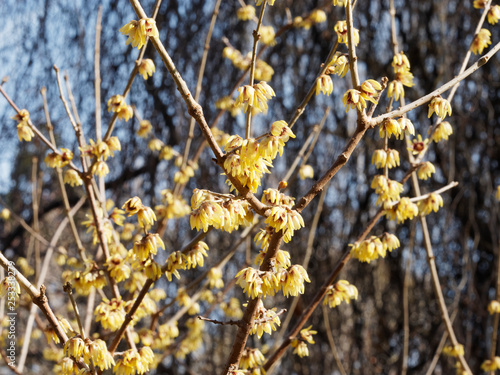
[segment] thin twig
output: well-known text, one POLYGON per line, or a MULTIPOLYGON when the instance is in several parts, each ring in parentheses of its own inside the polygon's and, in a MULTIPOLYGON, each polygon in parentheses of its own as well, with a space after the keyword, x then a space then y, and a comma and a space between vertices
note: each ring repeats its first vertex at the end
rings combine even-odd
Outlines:
POLYGON ((329 319, 328 314, 328 307, 325 305, 323 305, 323 317, 325 325, 325 329, 327 334, 327 336, 332 353, 338 368, 342 375, 347 375, 347 373, 340 359, 336 345, 331 331, 329 319))

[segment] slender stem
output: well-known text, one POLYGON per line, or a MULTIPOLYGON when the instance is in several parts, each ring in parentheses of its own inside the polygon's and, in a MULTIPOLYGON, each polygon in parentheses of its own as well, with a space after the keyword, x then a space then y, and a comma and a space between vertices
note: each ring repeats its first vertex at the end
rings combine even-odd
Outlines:
MULTIPOLYGON (((195 100, 198 101, 201 93, 203 77, 204 75, 208 54, 210 47, 210 43, 213 31, 217 17, 219 13, 219 9, 221 0, 217 0, 212 15, 211 21, 207 35, 205 40, 203 56, 201 61, 198 75, 197 84, 195 91, 195 100)), ((187 166, 187 162, 190 148, 194 135, 195 119, 191 116, 188 135, 183 155, 183 167, 187 166)))
POLYGON ((72 287, 71 283, 67 282, 64 286, 63 288, 64 290, 68 295, 74 311, 78 326, 80 331, 80 335, 81 335, 83 340, 85 341, 86 335, 85 336, 85 331, 82 325, 78 307, 75 300, 73 296, 72 287))
POLYGON ((327 335, 329 344, 334 358, 336 363, 339 370, 342 375, 347 375, 347 373, 340 359, 337 348, 335 344, 333 336, 331 330, 328 314, 328 307, 325 305, 323 305, 323 319, 325 324, 325 328, 327 335))
MULTIPOLYGON (((256 29, 253 31, 254 43, 253 42, 252 56, 250 65, 250 69, 249 86, 254 86, 255 66, 257 53, 257 49, 258 43, 260 36, 259 32, 262 24, 263 17, 267 3, 267 0, 264 0, 261 7, 260 15, 258 20, 256 29)), ((253 107, 249 107, 247 113, 247 119, 246 124, 245 139, 251 138, 252 108, 253 107)))
POLYGON ((354 40, 354 31, 352 11, 352 6, 350 1, 347 1, 346 10, 346 19, 348 38, 347 38, 349 54, 349 68, 350 68, 352 84, 354 89, 358 89, 360 85, 360 81, 357 66, 357 59, 354 40))

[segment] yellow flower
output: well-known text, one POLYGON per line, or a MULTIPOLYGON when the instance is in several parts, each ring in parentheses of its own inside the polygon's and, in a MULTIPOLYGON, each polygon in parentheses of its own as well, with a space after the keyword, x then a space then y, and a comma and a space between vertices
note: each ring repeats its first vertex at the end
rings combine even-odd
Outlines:
POLYGON ((26 109, 23 109, 19 111, 15 116, 11 117, 12 119, 17 121, 20 122, 28 122, 30 118, 30 114, 29 113, 26 109))
POLYGON ((360 112, 364 110, 366 107, 366 102, 362 95, 361 96, 361 92, 355 89, 349 89, 343 96, 343 103, 346 107, 346 113, 351 109, 357 108, 360 112))
POLYGON ((10 214, 11 216, 10 210, 6 209, 8 208, 3 208, 0 212, 0 216, 4 221, 5 219, 5 221, 10 219, 10 214))
POLYGON ((74 170, 70 169, 69 169, 65 171, 64 178, 64 183, 68 184, 74 187, 75 186, 80 186, 84 183, 78 172, 74 170))
POLYGON ((265 223, 272 227, 277 231, 283 230, 283 239, 285 242, 289 242, 294 233, 294 231, 299 229, 305 225, 302 217, 297 211, 284 207, 280 206, 276 206, 271 209, 271 213, 265 221, 265 223))
POLYGON ((491 43, 491 34, 489 30, 485 29, 481 29, 477 35, 475 37, 471 45, 470 50, 475 54, 482 54, 483 50, 488 47, 491 43))
POLYGON ((276 314, 275 309, 269 309, 269 310, 265 308, 261 299, 258 299, 257 306, 255 316, 255 321, 254 325, 251 330, 250 334, 257 334, 258 338, 261 338, 264 332, 270 335, 274 331, 276 331, 276 325, 280 326, 281 322, 279 316, 276 314))
POLYGON ((448 100, 441 98, 441 96, 437 96, 432 99, 429 105, 429 109, 428 116, 430 118, 434 112, 442 119, 444 119, 448 113, 449 116, 450 115, 452 114, 452 109, 450 104, 448 100))
POLYGON ((245 21, 253 19, 255 16, 255 9, 254 7, 250 5, 247 5, 243 7, 238 9, 237 12, 237 18, 240 20, 245 21))
POLYGON ((288 269, 285 273, 284 281, 282 280, 283 293, 285 297, 288 297, 289 295, 296 296, 304 293, 304 281, 310 282, 307 272, 301 265, 294 265, 288 269))
POLYGON ((363 98, 375 104, 379 104, 375 98, 377 95, 378 97, 378 93, 382 88, 382 87, 379 82, 376 81, 372 79, 370 79, 363 82, 360 87, 361 95, 363 98))
POLYGON ((161 151, 164 145, 163 143, 160 139, 156 138, 152 138, 148 143, 148 148, 152 151, 161 151))
POLYGON ((222 208, 219 203, 212 201, 204 201, 200 206, 191 212, 190 222, 192 230, 194 227, 198 230, 202 229, 205 233, 208 230, 209 226, 213 226, 217 229, 224 225, 224 212, 222 208))
POLYGON ((236 279, 236 284, 243 288, 243 294, 248 292, 248 296, 253 299, 261 296, 263 292, 262 288, 263 282, 259 275, 259 271, 251 267, 247 267, 238 272, 235 277, 236 279))
POLYGON ((489 359, 484 361, 481 366, 481 369, 485 372, 493 372, 499 369, 500 369, 500 357, 496 356, 495 356, 493 360, 489 359))
POLYGON ((417 155, 426 149, 429 141, 428 139, 422 140, 421 134, 417 134, 417 139, 413 139, 411 145, 408 149, 413 153, 411 154, 417 155))
POLYGON ((120 255, 116 254, 107 259, 105 265, 110 273, 110 275, 116 282, 120 282, 124 280, 129 278, 131 270, 129 266, 127 265, 125 260, 120 255))
POLYGON ((17 126, 17 130, 19 141, 23 141, 24 140, 28 142, 30 142, 33 137, 34 137, 34 133, 31 127, 27 121, 21 121, 17 126))
POLYGON ((496 300, 491 300, 488 306, 488 311, 490 314, 491 315, 500 313, 500 302, 496 300))
POLYGON ((138 68, 139 74, 141 74, 145 80, 152 76, 155 71, 155 65, 152 59, 143 59, 140 64, 138 68))
POLYGON ((386 232, 380 237, 384 249, 390 251, 390 252, 395 249, 399 247, 400 247, 400 242, 398 238, 393 234, 391 234, 386 232))
POLYGON ((474 8, 479 9, 481 9, 485 7, 488 1, 486 0, 474 0, 473 4, 474 8))
POLYGON ((72 338, 67 341, 66 342, 64 346, 64 351, 67 356, 75 358, 78 361, 83 354, 85 349, 85 344, 82 338, 77 336, 72 338))
POLYGON ((110 155, 113 156, 115 151, 121 151, 121 145, 119 140, 118 137, 114 136, 111 136, 106 142, 110 155))
POLYGON ((453 134, 453 129, 450 123, 446 121, 444 121, 437 125, 437 126, 432 136, 432 140, 437 143, 438 142, 442 140, 442 139, 447 140, 450 135, 453 134))
POLYGON ((185 258, 187 265, 187 269, 194 268, 198 266, 203 267, 204 263, 204 257, 208 257, 207 251, 209 248, 207 244, 203 241, 199 241, 189 250, 187 254, 185 254, 185 258))
MULTIPOLYGON (((348 37, 347 24, 345 20, 343 21, 338 21, 334 27, 335 32, 336 31, 338 38, 338 42, 341 43, 348 45, 348 37)), ((354 40, 354 45, 357 46, 359 42, 359 30, 355 28, 353 28, 354 40)))
POLYGON ((445 346, 443 349, 443 353, 446 355, 453 357, 458 357, 459 355, 463 356, 464 354, 464 349, 463 345, 459 344, 455 346, 445 346))
POLYGON ((303 358, 301 357, 309 356, 309 351, 306 343, 295 338, 293 339, 292 339, 290 345, 294 348, 295 348, 292 354, 296 354, 300 357, 303 358))
POLYGON ((15 277, 11 276, 7 277, 5 277, 0 283, 0 298, 2 298, 6 295, 9 294, 9 298, 19 296, 21 292, 20 286, 15 277))
POLYGON ((440 209, 439 208, 443 206, 443 201, 442 197, 438 194, 434 193, 431 193, 427 198, 418 202, 418 208, 422 215, 427 215, 431 213, 432 211, 436 212, 440 209))
POLYGON ((330 76, 325 74, 321 74, 318 78, 316 82, 316 94, 317 96, 320 92, 327 95, 328 97, 333 91, 333 84, 332 80, 330 76))
POLYGON ((144 261, 149 258, 151 254, 156 256, 158 248, 166 249, 164 243, 158 233, 149 233, 144 236, 141 240, 134 243, 133 249, 134 253, 140 261, 144 261))
POLYGON ((91 359, 93 364, 103 370, 109 369, 116 364, 111 354, 110 354, 104 341, 100 339, 96 339, 98 340, 88 342, 86 345, 86 349, 84 353, 85 362, 89 363, 91 359))
POLYGON ((62 147, 60 153, 57 153, 53 152, 48 154, 45 159, 45 162, 49 168, 61 168, 65 166, 70 163, 73 158, 73 154, 71 150, 62 147))
POLYGON ((240 360, 239 367, 242 369, 248 369, 255 368, 262 365, 265 361, 265 357, 259 349, 255 348, 250 348, 246 347, 243 352, 240 360))
POLYGON ((370 238, 359 243, 357 242, 354 244, 350 244, 351 248, 351 256, 361 262, 365 262, 369 263, 373 260, 375 260, 380 257, 384 258, 386 255, 386 250, 383 245, 381 240, 375 236, 370 237, 370 238))
POLYGON ((398 55, 394 55, 392 65, 394 69, 395 73, 397 73, 403 71, 409 71, 410 69, 410 63, 406 55, 401 51, 398 55))
POLYGON ((500 18, 500 5, 493 5, 490 8, 489 12, 488 10, 488 21, 489 23, 494 25, 494 24, 498 23, 498 22, 500 18))
POLYGON ((125 319, 126 314, 124 308, 126 303, 120 299, 114 299, 109 300, 105 299, 95 308, 94 314, 96 317, 96 322, 100 322, 104 329, 110 329, 111 331, 115 331, 121 326, 125 319))
POLYGON ((400 165, 399 151, 392 149, 388 149, 387 152, 386 166, 390 169, 400 165))
POLYGON ((209 281, 209 286, 212 290, 214 288, 219 289, 223 287, 224 283, 222 279, 222 271, 221 269, 217 267, 212 267, 208 273, 207 278, 209 281))
POLYGON ((404 139, 405 135, 407 136, 416 134, 415 133, 415 131, 413 123, 407 118, 406 117, 402 117, 398 119, 398 122, 401 129, 400 140, 404 139))
POLYGON ((145 138, 148 136, 152 129, 152 125, 150 121, 148 120, 141 120, 139 124, 139 128, 137 132, 137 135, 143 138, 145 138))
POLYGON ((434 165, 430 162, 424 162, 418 169, 417 173, 419 179, 426 180, 434 173, 435 173, 435 169, 434 165))
POLYGON ((259 32, 260 34, 262 43, 272 46, 276 44, 275 37, 275 31, 273 27, 271 26, 264 26, 262 25, 259 32))
POLYGON ((142 207, 142 202, 140 198, 136 196, 126 201, 124 205, 123 204, 122 209, 126 209, 125 210, 129 217, 137 213, 142 207))
POLYGON ((145 43, 147 37, 157 38, 159 35, 155 20, 151 18, 143 19, 137 21, 133 20, 128 23, 118 30, 123 34, 128 36, 126 43, 127 45, 131 43, 133 47, 137 47, 139 50, 145 43))
POLYGON ((410 200, 408 197, 403 197, 395 207, 395 212, 393 206, 393 210, 387 212, 390 219, 394 220, 394 214, 398 223, 402 223, 407 219, 413 219, 419 212, 419 206, 412 202, 410 200))
POLYGON ((126 106, 125 99, 122 95, 114 95, 109 99, 107 103, 108 107, 108 112, 112 111, 113 112, 119 112, 122 108, 126 106))
POLYGON ((396 80, 394 80, 389 83, 387 94, 389 98, 392 98, 397 101, 401 98, 404 98, 405 94, 403 85, 400 81, 396 80))
POLYGON ((338 52, 336 52, 331 61, 325 73, 328 74, 336 74, 340 76, 340 77, 344 77, 347 73, 349 69, 348 59, 346 55, 342 53, 338 52))
POLYGON ((149 207, 142 205, 142 206, 137 213, 139 226, 142 228, 148 228, 148 227, 152 226, 157 219, 155 214, 153 210, 149 207))
POLYGON ((92 174, 94 174, 100 177, 105 177, 109 172, 109 168, 106 162, 105 162, 101 160, 99 161, 98 161, 94 164, 93 165, 91 169, 92 174))
POLYGON ((133 116, 133 110, 131 106, 129 105, 125 105, 127 106, 122 107, 117 113, 119 119, 127 121, 133 116))
POLYGON ((314 170, 311 165, 303 164, 299 169, 299 178, 303 180, 307 178, 313 178, 314 176, 314 170))
POLYGON ((393 134, 397 139, 402 133, 402 130, 401 126, 399 122, 393 119, 388 119, 382 123, 379 128, 379 134, 381 138, 385 138, 386 136, 390 139, 393 134))
POLYGON ((322 305, 328 305, 331 309, 339 305, 343 302, 345 302, 349 304, 351 299, 358 299, 358 291, 356 287, 345 280, 340 280, 334 285, 329 286, 322 305))

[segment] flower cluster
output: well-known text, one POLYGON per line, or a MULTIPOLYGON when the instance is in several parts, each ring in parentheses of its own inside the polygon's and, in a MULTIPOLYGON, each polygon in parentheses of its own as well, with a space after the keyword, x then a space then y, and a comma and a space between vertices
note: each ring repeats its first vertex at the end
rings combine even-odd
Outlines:
POLYGON ((154 354, 150 347, 144 346, 140 350, 134 349, 130 349, 124 352, 122 356, 116 363, 113 369, 113 373, 119 375, 125 375, 144 374, 150 370, 150 366, 154 361, 154 354))
POLYGON ((293 354, 297 354, 301 358, 309 355, 309 351, 306 343, 314 344, 315 342, 312 336, 318 332, 312 329, 311 331, 312 325, 307 328, 301 330, 299 334, 301 336, 296 337, 291 340, 291 345, 294 349, 293 354))
POLYGON ((403 190, 403 185, 396 181, 392 180, 388 178, 384 175, 377 175, 373 178, 371 186, 379 196, 377 200, 377 205, 381 205, 387 202, 395 202, 400 200, 400 194, 403 190))
POLYGON ((481 365, 481 369, 485 372, 486 372, 490 373, 500 369, 500 357, 496 356, 492 359, 489 359, 484 361, 481 365))
POLYGON ((261 299, 258 299, 257 304, 256 311, 254 317, 255 318, 254 325, 251 330, 249 334, 255 334, 255 332, 260 340, 264 332, 271 335, 273 331, 276 331, 276 325, 280 327, 281 321, 278 314, 276 313, 275 308, 271 309, 267 309, 265 308, 261 299))
POLYGON ((250 209, 250 204, 246 201, 241 199, 237 199, 232 195, 229 194, 224 196, 215 194, 207 190, 194 189, 191 201, 191 206, 193 210, 191 213, 190 220, 191 227, 206 232, 210 226, 230 232, 239 228, 240 225, 247 226, 253 222, 253 214, 250 209))
POLYGON ((322 305, 328 305, 331 309, 339 305, 343 302, 350 303, 350 300, 358 298, 358 289, 347 281, 345 280, 340 280, 334 285, 329 286, 322 305))
POLYGON ((452 133, 453 135, 453 129, 450 123, 446 121, 443 121, 437 125, 434 131, 434 133, 432 133, 432 141, 437 142, 435 143, 439 142, 444 139, 444 140, 448 140, 448 138, 452 133))
POLYGON ((148 228, 154 224, 157 219, 155 213, 150 207, 143 205, 141 199, 136 196, 126 201, 122 207, 128 215, 129 217, 137 214, 138 223, 141 228, 148 228))
POLYGON ((248 108, 254 109, 259 112, 267 111, 268 108, 267 101, 276 95, 274 91, 264 80, 258 83, 253 85, 246 85, 238 88, 239 95, 236 99, 235 104, 236 106, 240 106, 244 104, 244 112, 247 112, 248 108))
POLYGON ((419 207, 414 203, 407 197, 403 197, 395 204, 388 202, 384 204, 384 213, 388 219, 393 220, 397 220, 398 223, 402 223, 407 219, 413 219, 419 212, 419 207))
POLYGON ((255 7, 254 7, 250 5, 245 5, 237 10, 237 18, 240 20, 244 21, 251 20, 255 17, 256 13, 255 7))
POLYGON ((399 100, 400 98, 404 98, 405 94, 404 90, 404 86, 409 87, 413 87, 413 75, 410 71, 410 64, 408 58, 402 51, 393 57, 393 62, 392 64, 396 77, 397 78, 389 83, 387 95, 395 100, 399 100))
POLYGON ((22 109, 16 115, 12 117, 12 119, 18 121, 17 130, 19 141, 23 141, 24 140, 28 142, 34 137, 34 133, 29 123, 30 116, 28 111, 26 109, 22 109))
POLYGON ((152 76, 155 71, 155 65, 152 59, 143 59, 139 65, 138 68, 138 72, 143 76, 144 80, 146 80, 150 77, 152 76))
POLYGON ((49 168, 61 168, 65 166, 70 163, 73 158, 73 154, 71 150, 65 148, 61 148, 61 151, 57 153, 55 152, 49 153, 45 158, 45 162, 49 168))
POLYGON ((399 247, 400 245, 399 239, 393 234, 386 233, 379 237, 373 236, 366 240, 348 245, 352 247, 351 252, 351 256, 357 259, 361 262, 365 262, 369 263, 374 260, 378 259, 380 257, 385 258, 387 251, 391 251, 399 247))
POLYGON ((343 96, 343 103, 346 107, 346 112, 348 112, 350 108, 351 109, 357 108, 359 110, 357 111, 362 111, 367 107, 366 102, 364 97, 360 91, 355 89, 349 89, 343 96))
MULTIPOLYGON (((245 56, 242 55, 240 51, 232 47, 226 47, 223 51, 223 57, 228 58, 233 64, 237 69, 244 70, 248 69, 251 63, 251 52, 245 56)), ((262 60, 258 59, 255 64, 255 79, 265 81, 270 81, 274 73, 273 68, 268 64, 262 60)))
MULTIPOLYGON (((475 37, 471 45, 470 50, 475 54, 482 54, 484 49, 491 45, 491 33, 489 30, 485 29, 481 29, 475 37)), ((499 12, 498 10, 495 12, 499 12)))
POLYGON ((444 347, 442 352, 446 355, 453 357, 463 356, 464 354, 464 349, 463 345, 459 344, 458 345, 452 346, 446 346, 444 347))
POLYGON ((145 44, 147 37, 158 38, 159 34, 156 24, 155 20, 151 18, 141 19, 139 21, 133 20, 128 23, 118 30, 123 34, 128 36, 126 43, 128 46, 131 42, 133 47, 137 47, 139 49, 145 44))
POLYGON ((115 365, 115 362, 112 355, 110 354, 104 341, 100 339, 94 340, 96 341, 87 340, 85 344, 85 348, 83 354, 85 362, 88 363, 93 362, 94 366, 98 367, 102 370, 110 369, 111 367, 115 365))
POLYGON ((120 299, 114 298, 110 300, 103 298, 102 302, 95 308, 94 314, 96 317, 96 322, 100 321, 103 328, 108 329, 112 331, 116 331, 123 323, 125 319, 126 314, 125 309, 125 302, 120 299))
POLYGON ((378 168, 384 168, 386 167, 390 169, 400 165, 400 159, 398 150, 390 149, 385 150, 383 149, 379 149, 374 151, 371 162, 378 168))
POLYGON ((243 352, 240 360, 239 367, 244 370, 254 368, 261 366, 264 362, 265 358, 261 351, 256 348, 250 348, 246 347, 243 352))
POLYGON ((333 57, 331 61, 329 63, 327 68, 325 72, 327 74, 336 74, 340 76, 341 78, 345 76, 349 70, 348 58, 347 55, 339 52, 336 52, 333 57))
POLYGON ((444 119, 448 113, 449 116, 450 115, 452 114, 452 109, 450 104, 448 100, 444 99, 440 96, 435 96, 431 101, 429 105, 429 109, 428 116, 430 118, 434 112, 442 119, 444 119))
POLYGON ((133 116, 133 110, 131 106, 126 104, 125 99, 122 95, 114 95, 109 99, 107 103, 108 107, 108 112, 112 111, 117 114, 118 118, 127 121, 133 116))
POLYGON ((326 14, 323 10, 319 9, 314 9, 308 16, 304 18, 299 16, 294 18, 293 23, 295 27, 303 28, 307 30, 311 28, 314 24, 325 22, 327 18, 326 14))
MULTIPOLYGON (((272 160, 278 155, 282 155, 285 143, 291 138, 295 138, 294 134, 288 126, 286 122, 282 121, 275 121, 271 126, 270 132, 265 134, 259 138, 260 142, 254 138, 243 139, 237 135, 230 136, 226 141, 225 150, 227 154, 224 161, 224 166, 226 173, 238 178, 242 185, 248 187, 251 191, 255 193, 260 185, 261 179, 265 173, 270 173, 269 167, 272 167, 272 160)), ((231 190, 235 189, 231 184, 231 190)))
POLYGON ((75 289, 77 293, 83 296, 87 296, 90 292, 93 287, 97 289, 101 289, 107 284, 106 279, 104 273, 94 261, 89 259, 85 263, 85 268, 83 271, 77 270, 73 271, 69 270, 64 271, 62 276, 65 283, 70 282, 75 289))
POLYGON ((428 197, 418 202, 418 211, 423 215, 427 215, 431 213, 432 211, 436 212, 440 209, 439 208, 443 206, 443 201, 442 197, 438 194, 434 193, 430 193, 428 197))
POLYGON ((275 231, 283 231, 283 240, 288 243, 294 235, 294 231, 299 229, 305 225, 302 217, 297 211, 285 206, 280 205, 272 207, 270 215, 266 218, 265 223, 275 229, 275 231))
POLYGON ((240 112, 241 114, 241 107, 235 104, 235 100, 233 99, 229 96, 226 96, 216 101, 215 105, 217 109, 219 109, 230 112, 232 117, 236 117, 240 112))
POLYGON ((156 215, 160 219, 167 218, 165 219, 179 218, 188 215, 191 211, 190 207, 184 199, 180 196, 175 194, 169 189, 165 189, 161 191, 161 205, 155 206, 156 215))

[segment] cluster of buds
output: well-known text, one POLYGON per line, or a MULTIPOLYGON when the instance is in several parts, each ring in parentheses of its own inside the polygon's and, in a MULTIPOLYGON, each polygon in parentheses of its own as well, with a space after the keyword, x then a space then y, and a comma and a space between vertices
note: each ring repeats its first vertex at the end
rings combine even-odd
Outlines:
POLYGON ((255 348, 250 348, 246 347, 243 352, 240 361, 239 366, 242 370, 256 368, 260 366, 264 363, 265 357, 259 349, 255 348))
MULTIPOLYGON (((251 52, 245 56, 242 55, 240 51, 232 47, 225 47, 223 51, 223 57, 228 58, 237 69, 244 70, 248 69, 251 63, 251 52)), ((274 73, 273 68, 268 64, 262 60, 257 59, 255 65, 255 79, 265 81, 270 81, 274 73)))
POLYGON ((373 236, 368 239, 354 244, 350 244, 351 248, 351 256, 361 262, 365 262, 369 263, 374 260, 378 259, 380 257, 385 258, 387 251, 391 251, 399 247, 400 245, 399 239, 393 234, 386 233, 379 237, 373 236))
POLYGON ((179 218, 188 215, 191 211, 190 207, 187 203, 182 197, 178 195, 174 195, 170 189, 165 189, 161 191, 161 205, 155 206, 155 210, 157 215, 160 219, 167 218, 165 219, 179 218))
POLYGON ((128 46, 131 42, 133 47, 137 47, 139 49, 145 44, 147 37, 158 38, 159 34, 156 24, 155 20, 151 18, 141 19, 139 21, 133 20, 128 23, 118 30, 123 34, 128 36, 126 43, 128 46))

